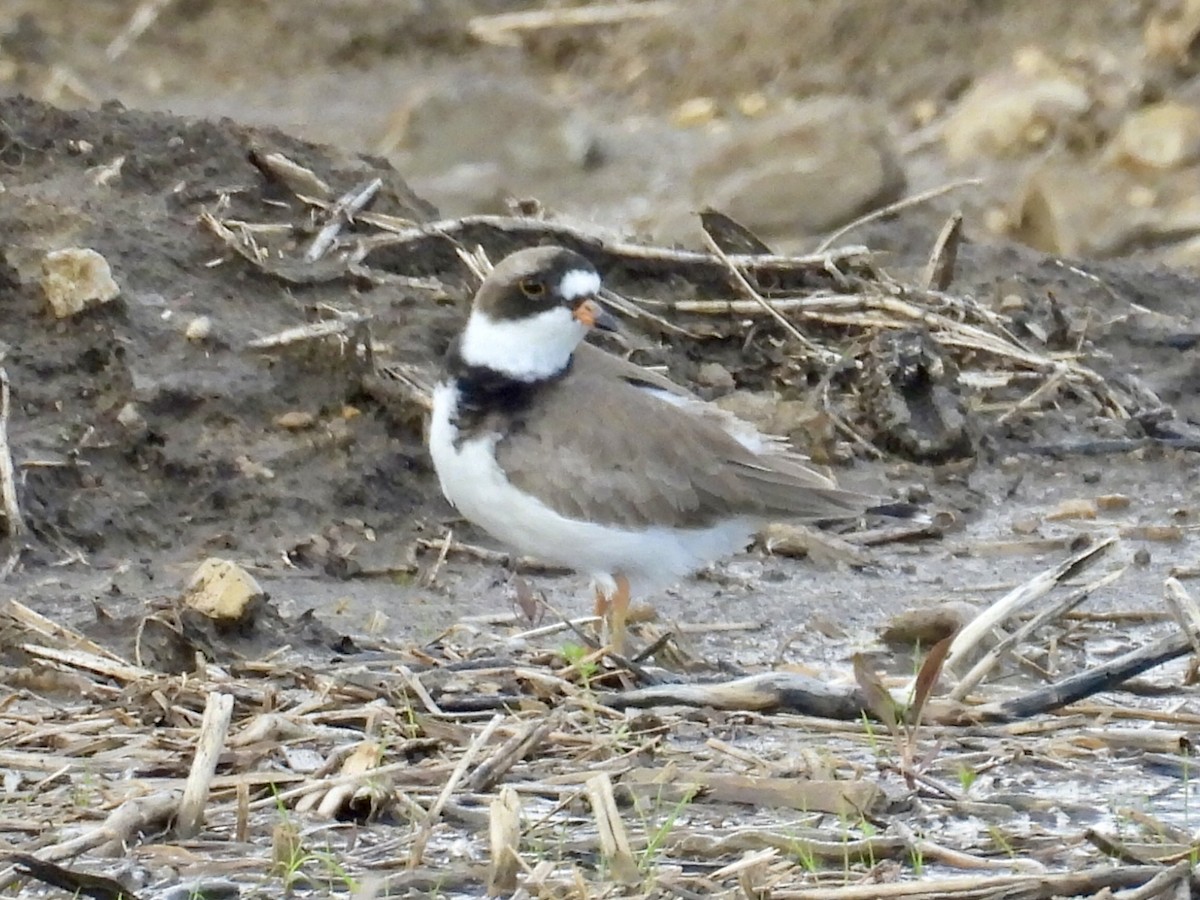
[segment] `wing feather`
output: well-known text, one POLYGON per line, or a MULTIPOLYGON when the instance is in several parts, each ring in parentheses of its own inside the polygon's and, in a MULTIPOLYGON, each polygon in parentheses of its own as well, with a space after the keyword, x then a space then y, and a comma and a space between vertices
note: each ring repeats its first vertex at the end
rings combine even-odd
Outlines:
POLYGON ((656 375, 584 344, 570 376, 549 386, 497 444, 497 460, 515 486, 537 494, 562 516, 631 528, 653 526, 704 527, 731 516, 833 518, 854 515, 879 501, 837 488, 834 483, 767 438, 762 453, 755 453, 729 431, 730 416, 656 375), (673 398, 661 396, 669 384, 673 398))

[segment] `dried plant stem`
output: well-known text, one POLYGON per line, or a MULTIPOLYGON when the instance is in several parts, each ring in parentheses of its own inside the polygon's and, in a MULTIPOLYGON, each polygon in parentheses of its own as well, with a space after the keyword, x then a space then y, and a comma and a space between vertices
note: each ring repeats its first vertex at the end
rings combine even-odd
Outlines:
POLYGON ((821 254, 847 234, 861 226, 931 200, 962 188, 982 185, 983 179, 971 178, 951 182, 902 199, 872 211, 848 223, 825 238, 817 247, 816 252, 821 254))
POLYGON ((705 233, 706 244, 716 257, 724 263, 728 272, 740 290, 778 322, 792 337, 814 357, 826 363, 836 361, 836 356, 819 347, 797 329, 795 325, 783 315, 753 287, 745 276, 709 234, 705 233))
POLYGON ((156 22, 160 15, 173 0, 143 0, 136 9, 123 30, 111 41, 106 49, 106 58, 111 64, 123 56, 137 39, 156 22))
POLYGON ((1039 629, 1061 617, 1084 601, 1096 591, 1116 581, 1126 573, 1126 566, 1107 574, 1085 586, 1072 592, 1058 603, 1032 618, 1028 622, 992 647, 960 680, 949 696, 955 700, 963 700, 1001 661, 1007 653, 1039 629))
MULTIPOLYGON (((481 229, 534 243, 540 240, 552 240, 589 248, 599 253, 630 261, 681 268, 684 274, 697 274, 687 270, 698 269, 714 272, 729 265, 708 253, 634 243, 600 236, 593 231, 561 222, 535 218, 480 214, 416 225, 388 221, 368 213, 356 217, 392 234, 379 246, 391 246, 413 244, 432 237, 455 238, 481 229)), ((865 263, 871 255, 867 247, 852 245, 812 254, 790 255, 730 254, 727 260, 744 271, 800 272, 810 270, 823 270, 830 265, 865 263)))
POLYGON ((176 827, 179 837, 185 840, 195 837, 203 824, 204 810, 220 753, 224 747, 232 716, 234 698, 230 694, 210 692, 208 696, 195 756, 179 808, 176 827))
POLYGON ((425 848, 432 833, 432 829, 437 823, 447 802, 466 774, 467 770, 505 718, 497 713, 474 738, 452 772, 414 837, 409 853, 407 867, 410 871, 421 865, 425 848))
POLYGON ((953 282, 958 250, 962 237, 963 214, 957 211, 946 222, 936 240, 925 268, 921 282, 926 289, 941 291, 947 290, 953 282))
POLYGON ((19 505, 15 480, 15 470, 11 450, 8 439, 8 428, 11 401, 9 376, 5 368, 0 366, 0 500, 2 498, 7 530, 10 537, 19 537, 25 533, 26 527, 19 505))
MULTIPOLYGON (((39 852, 38 858, 47 861, 65 860, 93 850, 99 856, 124 855, 125 849, 140 832, 164 827, 178 809, 180 794, 176 791, 162 791, 145 796, 138 796, 127 800, 110 813, 101 824, 74 838, 57 843, 39 852)), ((0 890, 6 890, 17 877, 10 867, 0 877, 0 890)))
MULTIPOLYGON (((945 671, 951 671, 972 653, 982 640, 995 628, 1032 603, 1044 596, 1065 579, 1078 573, 1107 553, 1115 543, 1115 539, 1110 538, 1080 553, 1049 570, 1043 572, 1011 591, 996 601, 962 629, 955 637, 945 662, 945 671)), ((950 696, 961 699, 961 695, 955 690, 950 696)))
POLYGON ((1103 866, 1075 872, 939 878, 926 878, 915 881, 886 884, 855 884, 838 887, 808 887, 797 890, 787 889, 772 891, 774 900, 900 900, 904 898, 927 900, 958 897, 967 900, 989 897, 1019 897, 1025 900, 1049 900, 1053 897, 1091 895, 1106 889, 1141 886, 1163 872, 1161 866, 1133 866, 1122 868, 1103 866))
MULTIPOLYGON (((1192 634, 1174 634, 1126 653, 1114 659, 1013 699, 992 702, 973 708, 972 714, 984 721, 1011 721, 1049 712, 1111 688, 1144 672, 1192 652, 1192 634)), ((1149 719, 1154 714, 1141 711, 1149 719)))
POLYGON ((517 888, 517 876, 522 865, 519 853, 521 804, 517 792, 510 787, 505 787, 491 804, 489 812, 489 829, 490 861, 488 877, 488 896, 510 895, 517 888))
POLYGON ((1164 599, 1172 615, 1191 640, 1197 660, 1200 660, 1200 607, 1195 600, 1175 577, 1168 577, 1164 583, 1164 599))
POLYGON ((382 178, 376 177, 354 188, 338 199, 329 211, 330 221, 317 233, 303 259, 309 263, 315 262, 324 256, 333 245, 345 224, 353 220, 354 216, 375 198, 383 184, 382 178))
POLYGON ((507 46, 517 44, 524 33, 546 29, 620 24, 624 22, 660 18, 677 13, 679 6, 670 0, 648 0, 648 2, 628 2, 594 3, 572 7, 526 10, 517 12, 475 16, 468 23, 468 29, 474 37, 487 43, 507 46))
POLYGON ((631 849, 629 839, 614 796, 612 780, 607 773, 602 772, 587 778, 586 789, 597 825, 601 854, 611 869, 613 876, 618 882, 628 885, 636 884, 641 877, 631 849))

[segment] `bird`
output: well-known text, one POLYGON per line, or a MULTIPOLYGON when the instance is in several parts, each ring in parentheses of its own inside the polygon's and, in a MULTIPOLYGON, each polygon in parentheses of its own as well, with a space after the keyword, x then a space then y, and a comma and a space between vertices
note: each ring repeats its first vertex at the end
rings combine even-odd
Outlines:
POLYGON ((611 649, 623 653, 630 599, 660 590, 718 559, 746 549, 757 530, 769 521, 852 518, 870 511, 906 516, 899 505, 887 506, 876 498, 840 488, 782 440, 765 434, 666 378, 584 341, 592 330, 620 331, 619 321, 599 301, 603 281, 594 265, 581 254, 560 246, 539 246, 515 251, 497 263, 476 291, 466 322, 446 351, 443 373, 434 389, 427 443, 443 494, 464 518, 521 554, 591 576, 597 614, 607 623, 611 649))

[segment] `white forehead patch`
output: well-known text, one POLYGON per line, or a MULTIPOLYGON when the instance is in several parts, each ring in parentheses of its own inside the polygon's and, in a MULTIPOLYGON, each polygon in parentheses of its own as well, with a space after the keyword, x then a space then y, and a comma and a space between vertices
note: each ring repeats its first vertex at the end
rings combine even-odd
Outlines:
POLYGON ((559 286, 559 294, 564 300, 571 301, 581 297, 594 296, 598 293, 601 287, 601 281, 599 275, 594 271, 578 269, 573 269, 566 272, 563 276, 559 286))

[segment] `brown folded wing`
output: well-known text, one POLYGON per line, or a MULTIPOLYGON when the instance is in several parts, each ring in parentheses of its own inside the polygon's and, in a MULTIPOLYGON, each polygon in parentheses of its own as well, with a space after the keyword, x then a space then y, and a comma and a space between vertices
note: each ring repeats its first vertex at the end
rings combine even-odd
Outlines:
POLYGON ((497 445, 497 460, 515 486, 536 495, 563 516, 631 528, 654 526, 703 527, 732 516, 817 519, 856 515, 876 500, 843 490, 784 451, 754 454, 726 431, 727 418, 715 412, 703 416, 632 385, 631 381, 690 397, 669 382, 657 384, 654 375, 592 348, 582 348, 571 375, 548 388, 497 445))

